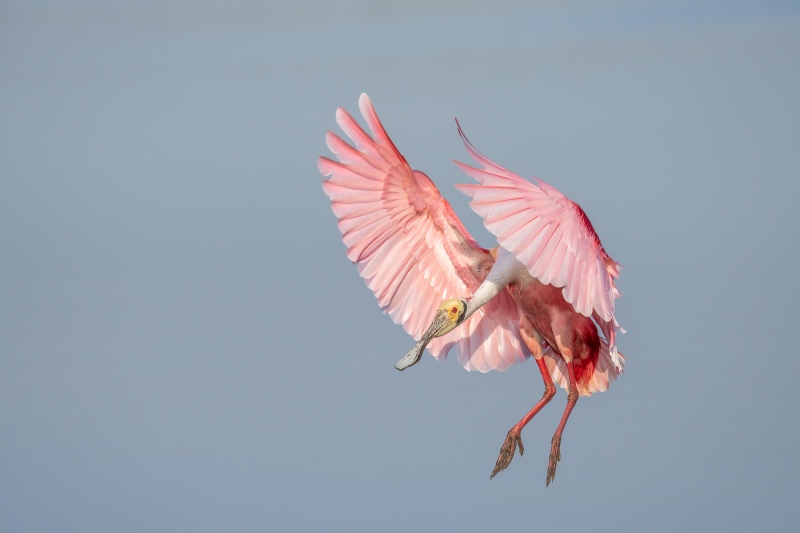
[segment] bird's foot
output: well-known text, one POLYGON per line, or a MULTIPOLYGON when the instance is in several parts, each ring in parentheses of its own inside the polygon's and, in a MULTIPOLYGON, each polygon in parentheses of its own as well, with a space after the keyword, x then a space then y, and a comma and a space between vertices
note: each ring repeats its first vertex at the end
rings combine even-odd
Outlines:
POLYGON ((561 435, 554 435, 551 444, 551 450, 549 460, 546 484, 548 486, 554 480, 556 471, 557 464, 561 459, 560 447, 561 441, 561 435))
POLYGON ((516 448, 518 442, 519 446, 519 453, 521 457, 524 452, 523 444, 519 433, 513 429, 508 432, 505 442, 502 447, 492 474, 489 479, 491 479, 501 471, 506 469, 512 461, 516 448))

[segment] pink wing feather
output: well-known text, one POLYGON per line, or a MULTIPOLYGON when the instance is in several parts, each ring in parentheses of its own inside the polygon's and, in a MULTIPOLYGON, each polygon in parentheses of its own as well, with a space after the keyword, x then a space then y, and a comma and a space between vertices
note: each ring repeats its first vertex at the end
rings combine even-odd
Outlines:
POLYGON ((530 274, 543 283, 563 288, 562 295, 579 313, 594 319, 608 341, 608 352, 614 364, 620 371, 624 363, 615 347, 615 333, 620 329, 614 314, 615 300, 620 294, 614 280, 618 278, 620 267, 605 251, 592 225, 579 205, 543 181, 530 182, 491 161, 478 152, 458 127, 470 156, 483 168, 479 169, 455 162, 463 171, 478 181, 479 185, 457 185, 458 189, 473 198, 469 206, 484 219, 484 226, 497 237, 499 244, 526 266, 530 274))
MULTIPOLYGON (((375 295, 382 310, 417 340, 425 332, 443 298, 468 298, 485 278, 494 262, 491 255, 474 241, 430 179, 420 171, 413 171, 387 135, 367 95, 362 93, 358 105, 372 133, 371 138, 343 108, 337 110, 337 122, 354 144, 354 148, 333 133, 327 132, 327 145, 340 161, 319 157, 319 171, 329 178, 323 182, 323 189, 330 199, 350 259, 375 295)), ((469 370, 504 370, 513 363, 523 361, 529 354, 519 336, 517 324, 518 309, 512 298, 504 291, 452 332, 429 343, 428 349, 437 359, 444 358, 452 347, 457 347, 459 362, 469 370)))

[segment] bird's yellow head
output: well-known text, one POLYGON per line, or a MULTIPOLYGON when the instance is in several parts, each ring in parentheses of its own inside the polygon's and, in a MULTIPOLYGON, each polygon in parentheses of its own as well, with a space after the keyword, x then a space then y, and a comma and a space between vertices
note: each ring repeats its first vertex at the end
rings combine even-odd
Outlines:
POLYGON ((437 310, 432 322, 427 330, 413 348, 394 365, 399 370, 403 370, 415 364, 418 362, 424 349, 433 338, 442 336, 450 332, 463 322, 466 316, 467 305, 465 301, 458 299, 450 299, 442 302, 437 310))
POLYGON ((460 324, 464 319, 466 311, 466 304, 463 300, 457 299, 450 299, 442 302, 437 311, 434 324, 436 324, 438 318, 440 327, 432 336, 437 337, 447 334, 460 324))

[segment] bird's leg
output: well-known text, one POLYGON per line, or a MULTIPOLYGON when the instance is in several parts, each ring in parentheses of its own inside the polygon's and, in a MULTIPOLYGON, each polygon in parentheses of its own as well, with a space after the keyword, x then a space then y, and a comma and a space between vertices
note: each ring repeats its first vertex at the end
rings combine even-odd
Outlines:
POLYGON ((518 442, 520 450, 520 457, 523 453, 524 449, 521 437, 521 430, 552 398, 556 394, 556 389, 543 358, 542 340, 538 333, 523 322, 520 329, 521 335, 537 363, 545 385, 545 390, 541 399, 508 433, 501 450, 492 474, 490 480, 501 471, 507 468, 513 458, 518 442))
POLYGON ((569 385, 568 401, 560 423, 551 441, 551 446, 546 483, 547 487, 554 480, 556 471, 557 464, 561 459, 560 447, 562 435, 564 429, 571 412, 577 402, 578 396, 577 382, 575 376, 573 362, 571 360, 566 363, 568 371, 569 385))
POLYGON ((523 453, 524 449, 521 437, 521 430, 551 399, 555 394, 556 390, 543 359, 537 359, 536 361, 542 374, 546 387, 542 397, 528 413, 513 427, 509 431, 502 447, 492 474, 490 479, 509 466, 515 452, 517 443, 519 444, 520 452, 520 457, 523 453))

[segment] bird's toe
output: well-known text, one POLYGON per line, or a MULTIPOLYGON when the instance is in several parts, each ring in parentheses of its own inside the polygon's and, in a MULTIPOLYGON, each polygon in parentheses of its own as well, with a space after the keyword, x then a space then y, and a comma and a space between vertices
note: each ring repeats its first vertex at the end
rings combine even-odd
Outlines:
POLYGON ((546 483, 547 487, 554 480, 556 471, 557 464, 561 459, 560 447, 561 439, 560 435, 554 435, 551 444, 551 451, 549 459, 546 483))
POLYGON ((519 444, 520 456, 524 453, 524 449, 520 435, 512 430, 510 430, 502 447, 492 474, 489 479, 491 479, 501 471, 506 469, 512 461, 518 443, 519 444))

